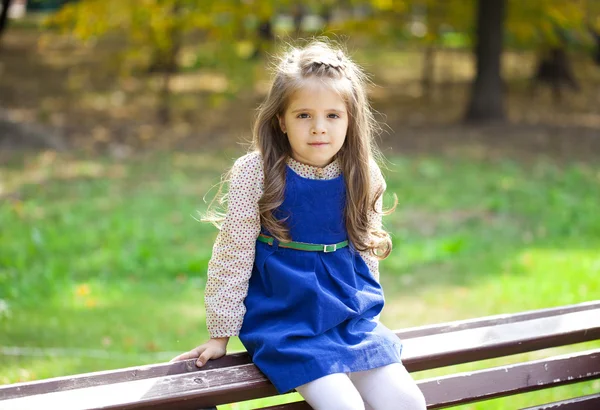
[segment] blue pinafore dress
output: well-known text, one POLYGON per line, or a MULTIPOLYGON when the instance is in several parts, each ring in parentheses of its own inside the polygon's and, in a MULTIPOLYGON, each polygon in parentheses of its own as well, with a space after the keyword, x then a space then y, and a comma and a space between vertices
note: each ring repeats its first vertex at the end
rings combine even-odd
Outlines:
MULTIPOLYGON (((255 259, 247 296, 244 302, 247 309, 239 337, 257 366, 271 381, 280 393, 285 393, 303 384, 333 373, 344 373, 368 370, 400 361, 402 345, 396 335, 375 319, 384 306, 382 289, 359 254, 351 245, 329 253, 298 250, 279 247, 276 240, 273 245, 257 241, 255 259)), ((334 244, 348 239, 344 219, 346 195, 343 175, 327 181, 303 178, 287 166, 286 184, 284 201, 275 214, 278 219, 285 218, 293 241, 320 244, 334 244)))

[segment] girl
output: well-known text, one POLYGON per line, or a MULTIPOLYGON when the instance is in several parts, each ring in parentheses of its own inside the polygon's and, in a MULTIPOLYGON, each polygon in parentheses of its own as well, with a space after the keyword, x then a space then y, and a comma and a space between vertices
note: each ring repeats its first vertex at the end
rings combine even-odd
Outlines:
POLYGON ((272 382, 280 393, 296 389, 314 409, 425 409, 425 401, 419 389, 400 362, 401 344, 396 335, 376 320, 385 303, 378 279, 378 260, 386 257, 391 249, 391 239, 381 226, 384 180, 374 158, 377 152, 372 139, 376 125, 367 99, 364 74, 344 53, 322 42, 314 42, 301 49, 292 49, 280 60, 269 95, 259 110, 254 130, 254 151, 236 160, 230 175, 227 211, 210 260, 205 296, 207 326, 211 337, 209 341, 172 360, 196 359, 198 367, 225 354, 229 337, 238 335, 257 366, 272 382))

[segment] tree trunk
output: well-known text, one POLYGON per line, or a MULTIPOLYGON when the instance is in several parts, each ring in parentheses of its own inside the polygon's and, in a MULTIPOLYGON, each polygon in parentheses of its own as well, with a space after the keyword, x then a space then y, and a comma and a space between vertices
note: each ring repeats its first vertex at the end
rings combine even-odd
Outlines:
POLYGON ((11 3, 11 0, 2 0, 1 5, 2 3, 2 10, 0 13, 0 37, 1 39, 3 33, 5 30, 7 26, 8 18, 8 11, 10 7, 11 3))
POLYGON ((162 82, 159 94, 159 104, 157 112, 157 116, 158 120, 161 125, 166 125, 170 123, 172 119, 171 106, 171 94, 170 87, 172 72, 168 70, 165 70, 162 75, 162 82))
MULTIPOLYGON (((170 40, 168 49, 159 50, 159 58, 162 63, 162 85, 159 96, 159 105, 157 115, 159 122, 164 125, 168 124, 172 121, 171 80, 173 76, 178 70, 178 56, 181 50, 183 33, 179 25, 174 25, 171 29, 168 34, 170 40)), ((176 1, 173 5, 171 12, 173 18, 176 18, 182 10, 181 1, 176 1)))
POLYGON ((588 25, 588 28, 592 36, 595 41, 594 60, 596 64, 600 66, 600 32, 597 31, 592 25, 588 25))
POLYGON ((465 117, 466 121, 480 121, 505 120, 504 99, 504 88, 501 76, 501 62, 505 12, 507 0, 477 0, 477 21, 475 54, 476 60, 476 77, 472 85, 471 100, 465 117))
POLYGON ((540 84, 545 84, 551 86, 554 104, 560 104, 562 100, 562 87, 567 86, 574 91, 579 91, 580 87, 575 77, 567 51, 564 47, 556 46, 548 49, 541 53, 537 65, 535 74, 531 81, 531 90, 533 95, 540 84))
POLYGON ((302 23, 306 13, 304 4, 301 2, 296 2, 292 8, 292 13, 294 24, 295 34, 297 38, 301 38, 302 23))
POLYGON ((423 98, 427 101, 431 101, 432 87, 434 82, 435 64, 435 51, 432 45, 428 45, 425 49, 423 57, 423 61, 421 82, 422 94, 423 98))

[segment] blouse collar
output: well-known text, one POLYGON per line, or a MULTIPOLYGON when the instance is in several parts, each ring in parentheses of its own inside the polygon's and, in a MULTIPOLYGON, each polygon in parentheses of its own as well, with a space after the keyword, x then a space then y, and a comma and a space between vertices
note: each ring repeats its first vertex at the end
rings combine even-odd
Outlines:
POLYGON ((341 168, 337 157, 334 161, 323 168, 305 164, 295 160, 291 157, 288 157, 287 164, 294 172, 302 177, 310 179, 333 179, 341 175, 341 168))

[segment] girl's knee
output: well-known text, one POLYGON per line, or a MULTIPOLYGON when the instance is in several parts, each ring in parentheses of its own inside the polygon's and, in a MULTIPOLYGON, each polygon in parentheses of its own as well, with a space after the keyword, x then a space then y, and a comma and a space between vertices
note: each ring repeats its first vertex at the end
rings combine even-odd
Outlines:
POLYGON ((386 410, 390 409, 407 410, 426 410, 426 401, 420 389, 415 384, 414 388, 407 388, 405 387, 389 393, 385 399, 381 401, 377 401, 376 405, 372 407, 375 410, 386 410))
POLYGON ((424 396, 421 391, 417 386, 413 391, 403 397, 406 401, 406 410, 426 410, 426 402, 424 396))
POLYGON ((365 405, 361 397, 356 398, 351 395, 340 394, 340 392, 331 391, 329 393, 330 397, 326 398, 323 397, 319 398, 312 397, 310 398, 304 397, 314 410, 365 410, 365 405))
POLYGON ((426 403, 425 398, 423 394, 416 383, 411 379, 412 383, 405 383, 402 387, 397 389, 395 393, 396 398, 391 399, 397 403, 402 403, 402 405, 397 408, 404 410, 426 410, 426 403))
POLYGON ((375 410, 401 409, 402 410, 426 410, 426 405, 425 398, 415 381, 406 370, 403 365, 399 363, 390 365, 364 372, 357 373, 353 377, 356 386, 359 391, 370 407, 375 410))
POLYGON ((365 406, 363 401, 359 397, 359 400, 354 400, 349 398, 343 397, 339 397, 339 399, 334 407, 329 407, 325 410, 335 409, 333 410, 365 410, 365 406))
POLYGON ((316 410, 365 410, 365 406, 361 396, 346 374, 340 373, 338 374, 332 374, 313 381, 299 387, 295 388, 311 407, 316 410))

